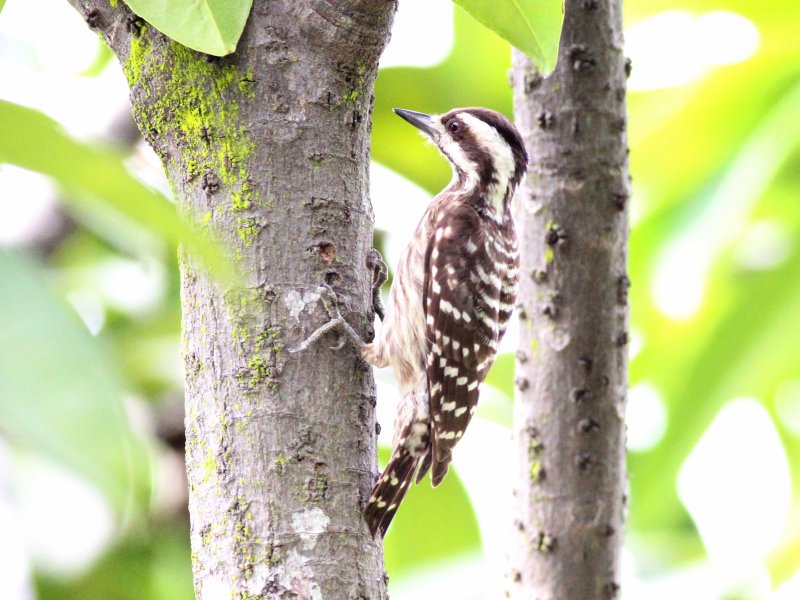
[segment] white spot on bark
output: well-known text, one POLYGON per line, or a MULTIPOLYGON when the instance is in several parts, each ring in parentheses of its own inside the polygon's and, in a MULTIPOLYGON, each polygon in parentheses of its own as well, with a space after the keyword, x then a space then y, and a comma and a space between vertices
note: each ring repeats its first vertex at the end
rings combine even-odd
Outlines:
POLYGON ((229 600, 231 596, 231 591, 230 582, 223 580, 216 579, 212 576, 208 575, 202 579, 202 593, 199 595, 205 600, 229 600))
POLYGON ((307 305, 317 303, 320 298, 320 293, 313 291, 307 291, 302 295, 293 289, 284 296, 284 302, 288 310, 291 317, 297 319, 300 314, 304 310, 307 305))
POLYGON ((549 330, 544 334, 551 348, 556 352, 560 352, 567 348, 571 341, 571 335, 566 329, 557 327, 557 328, 551 331, 549 330))
POLYGON ((275 568, 275 575, 274 579, 284 588, 293 592, 300 598, 307 598, 311 600, 322 600, 322 595, 320 587, 314 580, 314 570, 308 565, 309 561, 308 558, 302 555, 295 550, 291 550, 288 554, 284 562, 275 568))
POLYGON ((304 549, 308 550, 313 549, 316 543, 317 536, 326 531, 330 520, 328 516, 319 507, 315 507, 292 515, 292 525, 294 530, 302 540, 304 549))

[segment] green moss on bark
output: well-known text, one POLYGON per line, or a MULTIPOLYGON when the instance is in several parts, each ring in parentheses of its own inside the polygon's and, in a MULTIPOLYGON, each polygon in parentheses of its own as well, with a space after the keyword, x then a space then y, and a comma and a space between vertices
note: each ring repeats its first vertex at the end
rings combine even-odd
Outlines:
MULTIPOLYGON (((210 61, 203 55, 171 40, 163 50, 152 43, 152 36, 159 35, 143 25, 138 35, 131 36, 130 52, 124 70, 134 95, 134 114, 144 135, 161 154, 167 168, 174 160, 188 183, 205 178, 206 185, 211 178, 214 186, 219 186, 230 201, 228 211, 239 213, 251 208, 254 198, 247 167, 254 150, 254 145, 247 128, 240 120, 238 101, 255 97, 253 71, 243 71, 234 64, 210 61), (167 149, 178 149, 177 155, 167 149)), ((247 218, 240 217, 239 235, 246 246, 258 231, 247 218)))

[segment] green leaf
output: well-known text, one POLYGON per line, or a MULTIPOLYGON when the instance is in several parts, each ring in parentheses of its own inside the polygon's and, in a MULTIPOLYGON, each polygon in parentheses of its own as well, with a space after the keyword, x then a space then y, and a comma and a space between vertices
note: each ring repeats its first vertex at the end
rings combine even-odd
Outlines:
POLYGON ((224 257, 222 249, 204 234, 179 217, 174 207, 160 194, 143 185, 128 173, 119 156, 108 150, 83 144, 67 135, 57 123, 39 111, 12 103, 0 100, 0 164, 8 163, 50 176, 72 193, 65 195, 64 200, 72 203, 74 208, 84 210, 102 218, 108 218, 108 208, 160 235, 168 242, 182 245, 187 251, 201 260, 215 276, 226 278, 232 267, 224 257))
POLYGON ((0 10, 1 12, 3 8, 5 3, 5 0, 0 0, 0 10))
POLYGON ((252 7, 252 0, 125 0, 127 4, 134 12, 167 36, 188 47, 210 55, 223 56, 234 52, 252 7))
POLYGON ((453 0, 478 21, 527 54, 544 75, 550 74, 555 68, 557 60, 561 28, 563 21, 563 0, 453 0))
POLYGON ((48 283, 43 269, 36 263, 18 254, 4 251, 0 255, 0 346, 6 350, 0 353, 0 434, 15 445, 48 455, 79 471, 92 481, 122 510, 133 497, 145 505, 149 495, 149 463, 144 445, 131 431, 124 413, 121 398, 124 388, 117 366, 102 342, 92 337, 71 309, 61 301, 48 283))

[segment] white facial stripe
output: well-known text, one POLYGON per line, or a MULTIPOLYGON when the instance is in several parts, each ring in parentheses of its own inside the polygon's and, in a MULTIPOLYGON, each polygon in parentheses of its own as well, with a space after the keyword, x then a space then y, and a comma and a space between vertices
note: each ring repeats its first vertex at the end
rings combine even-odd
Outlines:
MULTIPOLYGON (((440 147, 449 159, 465 172, 466 178, 465 185, 467 189, 473 188, 478 184, 479 178, 477 171, 477 164, 468 158, 457 142, 452 139, 441 122, 441 115, 432 115, 437 129, 440 135, 440 147)), ((450 185, 456 184, 458 175, 454 172, 450 185)))
POLYGON ((496 129, 478 118, 468 113, 459 113, 458 117, 467 125, 480 145, 487 150, 492 157, 498 183, 491 192, 493 203, 501 204, 505 196, 507 186, 509 181, 514 174, 516 165, 512 149, 496 129))
MULTIPOLYGON (((516 164, 512 149, 495 128, 478 118, 467 112, 460 112, 455 115, 460 120, 468 127, 475 139, 493 158, 493 165, 497 182, 488 191, 490 205, 495 205, 499 210, 505 199, 509 181, 516 171, 516 164)), ((464 174, 466 179, 463 183, 466 189, 471 189, 477 186, 479 182, 478 165, 468 157, 457 143, 450 136, 441 120, 442 115, 431 115, 435 127, 439 133, 439 143, 440 149, 464 174)), ((448 187, 455 185, 458 180, 458 175, 454 170, 453 177, 448 187)), ((497 221, 500 217, 500 212, 494 215, 497 221)))
POLYGON ((480 145, 487 149, 490 155, 494 157, 494 166, 500 181, 507 181, 513 176, 515 169, 515 162, 513 153, 509 145, 496 129, 482 120, 468 113, 459 113, 458 117, 466 123, 480 145))

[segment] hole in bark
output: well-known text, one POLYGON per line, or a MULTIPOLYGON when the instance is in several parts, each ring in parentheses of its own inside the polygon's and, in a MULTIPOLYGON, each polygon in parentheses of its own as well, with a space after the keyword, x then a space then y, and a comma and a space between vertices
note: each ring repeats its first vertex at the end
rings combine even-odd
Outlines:
POLYGON ((539 128, 544 130, 552 128, 554 124, 555 120, 555 116, 552 112, 548 111, 541 111, 537 116, 537 121, 539 128))
POLYGON ((580 388, 578 389, 573 389, 571 393, 572 398, 574 402, 579 403, 589 401, 593 399, 593 394, 590 389, 584 388, 580 388))
POLYGON ((144 25, 144 21, 136 16, 128 16, 125 22, 127 31, 135 37, 139 37, 141 33, 142 28, 144 25))
POLYGON ((613 536, 616 532, 614 527, 609 524, 605 524, 607 525, 602 526, 600 532, 603 537, 609 537, 613 536))
POLYGON ((543 269, 534 269, 531 273, 531 277, 535 283, 540 283, 546 281, 547 277, 547 272, 543 269))
POLYGON ((584 418, 579 421, 578 426, 578 431, 581 433, 589 433, 595 431, 599 431, 600 427, 599 423, 595 420, 591 418, 584 418))
POLYGON ((618 211, 622 211, 625 207, 629 196, 625 193, 614 193, 612 198, 612 202, 614 206, 618 211))
POLYGON ((537 71, 530 73, 526 73, 524 77, 524 90, 526 94, 530 94, 534 90, 539 87, 544 80, 543 76, 537 71))
POLYGON ((617 290, 618 302, 622 305, 626 305, 628 301, 628 291, 631 285, 629 278, 625 274, 618 276, 617 285, 617 290))
POLYGON ((584 472, 588 470, 597 464, 596 460, 591 454, 585 453, 580 453, 576 460, 577 465, 580 470, 584 472))
POLYGON ((356 129, 358 125, 362 122, 362 116, 360 112, 358 111, 353 111, 352 115, 351 124, 351 129, 356 129))
POLYGON ((533 541, 536 550, 545 553, 550 553, 555 550, 557 543, 556 537, 541 530, 533 541))
POLYGON ((335 271, 331 271, 325 274, 325 280, 326 284, 330 286, 335 286, 342 280, 338 273, 334 272, 335 271))
POLYGON ((329 265, 333 263, 336 257, 336 250, 335 245, 329 242, 324 242, 313 246, 309 250, 310 252, 317 255, 325 261, 329 265))
POLYGON ((85 18, 87 23, 89 27, 94 28, 98 26, 99 20, 99 12, 97 8, 92 7, 87 10, 85 18))
POLYGON ((569 52, 570 61, 574 70, 579 72, 593 69, 596 65, 596 61, 588 47, 581 44, 577 44, 570 47, 569 52))
POLYGON ((550 224, 547 229, 545 236, 545 242, 551 247, 566 241, 568 237, 565 231, 557 224, 550 224))
POLYGON ((551 303, 545 303, 541 309, 541 313, 545 316, 553 320, 557 320, 559 313, 559 309, 555 304, 551 303))
POLYGON ((581 367, 588 373, 592 372, 594 360, 588 355, 582 355, 578 360, 581 367))

